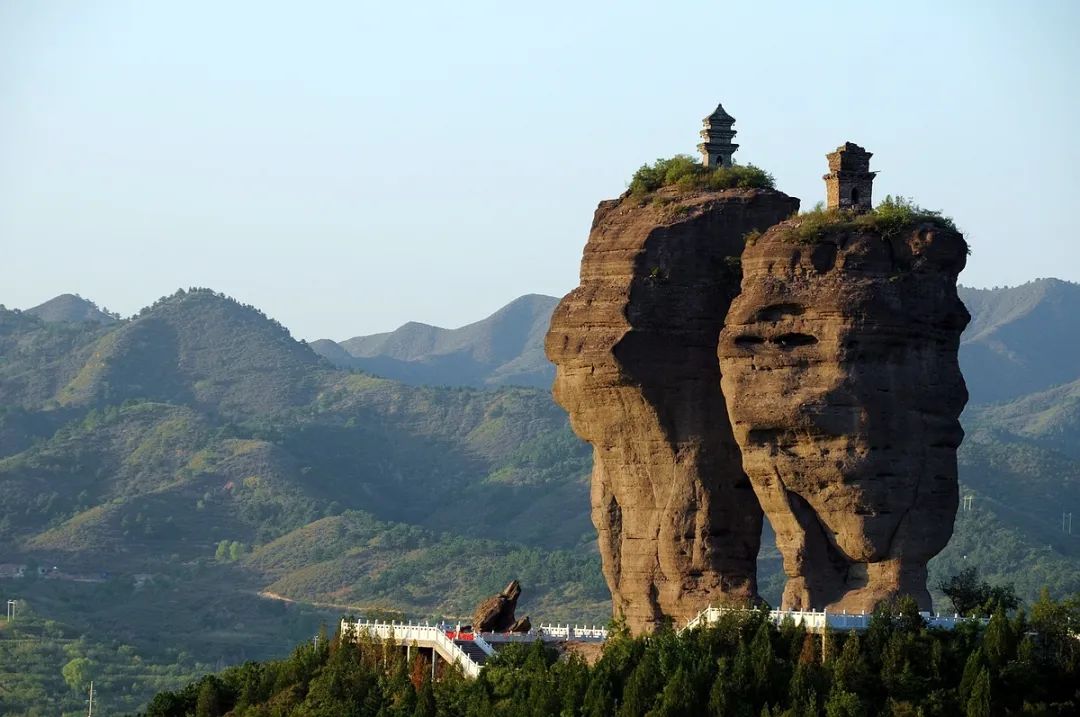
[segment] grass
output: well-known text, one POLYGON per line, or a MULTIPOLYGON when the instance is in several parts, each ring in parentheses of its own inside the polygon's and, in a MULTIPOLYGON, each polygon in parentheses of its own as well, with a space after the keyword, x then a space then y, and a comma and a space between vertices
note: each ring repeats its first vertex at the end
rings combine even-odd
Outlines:
POLYGON ((753 165, 741 165, 712 168, 704 166, 696 159, 689 155, 681 154, 667 159, 658 159, 652 164, 646 164, 637 170, 631 180, 629 187, 630 193, 636 197, 641 197, 663 187, 674 186, 682 190, 709 189, 716 190, 738 188, 774 188, 775 182, 771 174, 753 165))
MULTIPOLYGON (((910 199, 888 195, 874 210, 859 212, 836 208, 828 209, 820 202, 811 210, 797 215, 783 230, 786 240, 810 244, 822 241, 829 237, 848 232, 869 231, 878 233, 885 239, 892 239, 921 224, 932 224, 939 228, 959 233, 954 221, 938 211, 927 210, 910 199)), ((758 238, 747 236, 748 243, 752 243, 758 238)))

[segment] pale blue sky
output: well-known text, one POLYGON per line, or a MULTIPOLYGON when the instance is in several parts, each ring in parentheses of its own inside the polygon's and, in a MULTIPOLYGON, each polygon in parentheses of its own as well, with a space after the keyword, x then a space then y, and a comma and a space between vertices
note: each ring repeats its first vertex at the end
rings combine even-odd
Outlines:
POLYGON ((305 338, 336 338, 391 329, 410 319, 453 327, 481 317, 524 292, 562 295, 576 284, 579 258, 597 200, 618 195, 641 162, 694 149, 701 120, 720 100, 737 121, 738 160, 773 171, 779 187, 811 206, 823 196, 824 154, 849 139, 874 151, 875 196, 898 193, 947 211, 968 234, 974 253, 961 281, 973 286, 1011 285, 1045 275, 1080 281, 1077 218, 1080 106, 1080 2, 585 2, 125 2, 0 0, 0 303, 25 308, 62 292, 77 292, 126 315, 181 286, 209 286, 255 304, 305 338))

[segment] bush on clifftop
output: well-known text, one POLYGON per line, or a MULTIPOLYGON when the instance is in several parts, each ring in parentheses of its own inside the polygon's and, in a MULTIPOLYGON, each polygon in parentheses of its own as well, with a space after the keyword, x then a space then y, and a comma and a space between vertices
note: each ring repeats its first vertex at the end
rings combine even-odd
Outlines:
POLYGON ((819 202, 812 210, 800 214, 793 218, 797 221, 785 228, 789 239, 803 243, 814 243, 833 235, 849 231, 875 231, 888 240, 920 224, 929 223, 950 231, 959 232, 954 221, 940 212, 926 209, 907 198, 889 195, 872 210, 860 213, 842 209, 827 209, 819 202))
POLYGON ((682 190, 701 189, 764 188, 774 188, 774 179, 771 174, 753 165, 738 165, 730 167, 711 168, 704 166, 695 158, 689 155, 681 154, 668 159, 658 159, 652 164, 645 164, 635 172, 629 187, 631 194, 640 196, 666 186, 676 186, 682 190))

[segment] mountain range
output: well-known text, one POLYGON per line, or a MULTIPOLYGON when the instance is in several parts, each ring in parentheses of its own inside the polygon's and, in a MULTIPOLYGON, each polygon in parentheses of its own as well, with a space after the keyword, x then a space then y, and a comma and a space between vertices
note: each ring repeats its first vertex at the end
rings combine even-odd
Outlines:
MULTIPOLYGON (((556 298, 524 295, 484 320, 453 330, 412 323, 392 333, 307 345, 260 311, 206 288, 165 296, 130 319, 121 320, 70 294, 26 311, 0 309, 0 564, 48 566, 44 579, 0 580, 0 587, 81 634, 130 643, 151 661, 237 661, 279 654, 318 620, 352 606, 373 610, 401 610, 413 616, 467 615, 476 602, 516 576, 526 586, 520 609, 542 620, 605 620, 609 609, 589 516, 590 451, 572 432, 548 391, 552 370, 543 357, 542 340, 556 298)), ((1045 584, 1058 594, 1080 590, 1080 540, 1063 529, 1062 515, 1080 506, 1080 362, 1076 361, 1080 286, 1048 278, 1013 288, 961 291, 973 317, 960 349, 972 399, 962 419, 968 434, 960 452, 962 490, 972 507, 958 515, 954 539, 931 565, 933 581, 973 564, 992 582, 1013 581, 1028 600, 1045 584)), ((761 554, 762 590, 774 601, 783 581, 768 533, 761 554)))
POLYGON ((311 348, 338 367, 359 369, 409 384, 483 386, 517 385, 549 388, 555 371, 544 355, 543 342, 552 312, 559 300, 554 297, 532 294, 518 298, 486 318, 457 329, 447 329, 411 321, 392 332, 350 338, 339 343, 326 339, 312 342, 311 348))

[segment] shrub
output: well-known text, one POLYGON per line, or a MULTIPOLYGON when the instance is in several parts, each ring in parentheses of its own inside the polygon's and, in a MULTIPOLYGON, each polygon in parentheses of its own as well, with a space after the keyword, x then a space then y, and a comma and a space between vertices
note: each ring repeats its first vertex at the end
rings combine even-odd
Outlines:
POLYGON ((701 165, 699 161, 690 155, 681 154, 667 159, 657 159, 652 165, 646 164, 636 171, 630 183, 630 193, 639 197, 665 186, 674 186, 683 191, 698 189, 762 188, 773 188, 775 183, 771 174, 753 165, 738 165, 730 167, 711 168, 701 165))
POLYGON ((815 243, 835 234, 861 230, 878 232, 884 239, 891 239, 920 224, 928 223, 950 231, 959 231, 952 219, 943 215, 940 211, 928 210, 919 206, 911 199, 889 195, 872 210, 860 213, 844 209, 828 209, 820 202, 811 210, 795 216, 796 222, 785 229, 788 239, 803 243, 815 243))

